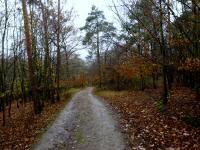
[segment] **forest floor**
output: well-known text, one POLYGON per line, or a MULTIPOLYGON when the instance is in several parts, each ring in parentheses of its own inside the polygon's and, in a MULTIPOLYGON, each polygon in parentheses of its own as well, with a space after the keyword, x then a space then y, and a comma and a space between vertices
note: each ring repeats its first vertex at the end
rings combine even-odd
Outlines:
POLYGON ((132 149, 181 149, 189 150, 192 149, 196 150, 200 149, 200 119, 199 121, 200 113, 200 101, 195 100, 195 92, 187 88, 181 87, 175 87, 171 92, 171 99, 169 103, 167 111, 161 111, 162 105, 159 101, 160 97, 161 99, 162 88, 154 89, 147 89, 144 91, 123 91, 119 92, 115 91, 98 91, 94 92, 99 96, 102 97, 119 113, 121 117, 120 121, 120 125, 124 133, 128 135, 130 144, 132 149))
POLYGON ((92 88, 87 88, 81 91, 74 96, 70 102, 61 113, 53 124, 43 136, 41 140, 35 147, 36 150, 80 150, 125 150, 127 145, 125 142, 125 138, 119 129, 119 126, 117 121, 120 117, 114 113, 103 101, 96 97, 92 93, 92 88))
POLYGON ((79 92, 73 96, 73 97, 69 103, 69 95, 78 91, 74 89, 63 94, 61 101, 52 105, 46 104, 45 108, 41 115, 34 116, 32 112, 32 104, 28 103, 23 107, 17 108, 15 103, 13 104, 12 111, 12 119, 7 119, 5 128, 1 126, 2 122, 2 115, 0 112, 0 149, 7 150, 13 149, 18 150, 34 149, 39 150, 54 149, 95 150, 111 150, 138 149, 173 149, 198 150, 200 146, 200 122, 199 118, 200 112, 200 101, 195 100, 195 92, 187 88, 180 87, 172 88, 171 95, 171 99, 169 103, 167 111, 162 111, 163 106, 159 101, 162 92, 162 88, 152 89, 147 89, 144 91, 94 91, 98 98, 92 94, 92 88, 88 88, 79 92))
MULTIPOLYGON (((17 109, 17 104, 16 102, 12 103, 11 116, 11 118, 6 117, 6 126, 2 127, 2 112, 0 112, 0 149, 3 150, 22 150, 31 149, 32 144, 39 139, 40 139, 41 135, 46 131, 48 127, 55 119, 60 111, 64 108, 69 101, 70 97, 75 93, 79 91, 79 89, 71 89, 62 93, 60 101, 55 103, 56 104, 51 104, 45 103, 45 106, 43 112, 39 115, 35 116, 33 113, 32 104, 31 102, 24 103, 24 107, 21 103, 17 109)), ((8 114, 7 112, 6 115, 8 114)))

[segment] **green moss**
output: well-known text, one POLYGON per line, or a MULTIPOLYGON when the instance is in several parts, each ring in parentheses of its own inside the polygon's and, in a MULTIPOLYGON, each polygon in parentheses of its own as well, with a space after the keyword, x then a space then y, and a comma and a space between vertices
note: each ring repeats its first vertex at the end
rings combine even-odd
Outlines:
POLYGON ((166 112, 165 111, 166 106, 164 105, 163 98, 161 98, 156 104, 157 109, 162 113, 166 112))
POLYGON ((85 142, 85 140, 83 132, 81 129, 78 129, 75 134, 76 139, 79 144, 84 144, 85 142))

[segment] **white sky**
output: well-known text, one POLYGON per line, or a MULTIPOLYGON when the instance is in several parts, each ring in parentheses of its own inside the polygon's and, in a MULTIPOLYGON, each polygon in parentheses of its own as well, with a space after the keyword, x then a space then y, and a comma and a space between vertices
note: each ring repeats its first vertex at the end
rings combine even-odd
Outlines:
MULTIPOLYGON (((88 13, 90 13, 92 5, 94 5, 100 10, 104 11, 104 15, 105 15, 107 21, 110 22, 114 22, 112 23, 116 24, 116 21, 114 13, 112 11, 109 6, 113 5, 111 0, 67 0, 67 4, 69 8, 73 7, 77 15, 77 16, 74 21, 76 29, 84 26, 85 25, 85 21, 88 15, 88 13)), ((88 55, 87 50, 82 50, 78 52, 81 56, 83 59, 88 55)))
POLYGON ((67 5, 68 3, 69 7, 73 7, 75 10, 78 16, 77 17, 75 20, 75 25, 76 27, 80 27, 84 26, 86 18, 87 18, 88 14, 91 10, 92 5, 98 6, 96 7, 100 10, 103 10, 104 12, 105 18, 106 16, 107 21, 112 22, 116 21, 115 20, 113 12, 111 11, 109 7, 112 4, 108 1, 110 0, 67 0, 67 5))

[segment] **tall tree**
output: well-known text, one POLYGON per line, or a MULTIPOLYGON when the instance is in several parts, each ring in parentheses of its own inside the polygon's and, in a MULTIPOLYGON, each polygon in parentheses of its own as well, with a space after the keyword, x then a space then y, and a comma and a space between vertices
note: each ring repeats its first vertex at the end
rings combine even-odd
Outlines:
POLYGON ((57 12, 58 10, 57 15, 58 15, 57 18, 58 16, 57 21, 57 63, 56 70, 56 74, 57 78, 56 76, 57 92, 56 90, 57 94, 57 100, 61 99, 60 98, 59 92, 60 84, 60 72, 61 60, 60 45, 60 0, 58 0, 58 6, 57 10, 58 8, 57 12))
POLYGON ((98 68, 99 84, 100 89, 102 86, 102 76, 101 59, 101 51, 103 39, 105 37, 109 37, 104 35, 106 34, 105 33, 110 30, 108 29, 114 30, 114 27, 112 27, 112 24, 108 23, 105 19, 105 17, 103 13, 103 11, 97 10, 99 9, 95 6, 92 6, 92 9, 88 16, 86 20, 85 26, 80 29, 86 31, 86 34, 83 41, 83 44, 86 45, 90 46, 91 50, 95 50, 96 57, 97 59, 98 68))
POLYGON ((45 90, 45 94, 47 98, 49 98, 51 98, 53 102, 53 98, 51 97, 50 97, 51 93, 50 87, 52 87, 51 70, 51 61, 50 54, 49 41, 48 24, 49 13, 48 12, 48 7, 49 1, 47 0, 47 6, 45 6, 42 2, 40 3, 42 14, 43 22, 44 38, 45 51, 44 68, 44 79, 45 77, 44 82, 45 80, 44 87, 46 88, 45 90))
POLYGON ((27 5, 26 0, 22 0, 23 17, 24 21, 24 27, 26 40, 26 44, 28 59, 29 76, 29 79, 31 83, 31 88, 32 96, 34 103, 34 112, 37 114, 41 112, 41 106, 40 102, 37 98, 37 87, 36 80, 35 71, 33 63, 33 53, 32 46, 32 42, 31 38, 32 39, 30 31, 29 23, 29 19, 27 9, 27 5))
MULTIPOLYGON (((8 5, 7 0, 4 0, 5 12, 5 17, 3 30, 2 41, 2 50, 1 65, 1 91, 3 94, 6 90, 6 76, 5 61, 5 41, 6 35, 8 28, 7 30, 8 21, 9 17, 8 19, 8 5)), ((3 96, 2 99, 3 115, 3 125, 5 125, 5 96, 3 96)))

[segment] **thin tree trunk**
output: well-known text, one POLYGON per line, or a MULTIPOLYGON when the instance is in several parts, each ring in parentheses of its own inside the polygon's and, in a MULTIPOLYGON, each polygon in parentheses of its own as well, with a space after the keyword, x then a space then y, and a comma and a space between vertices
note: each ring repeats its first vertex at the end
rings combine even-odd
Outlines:
MULTIPOLYGON (((193 17, 192 17, 194 21, 193 26, 193 54, 194 56, 192 57, 198 57, 200 56, 199 43, 199 35, 200 35, 198 22, 197 22, 200 18, 200 16, 197 4, 198 2, 196 0, 192 0, 192 7, 193 17)), ((196 92, 196 94, 198 96, 196 96, 199 101, 200 97, 200 78, 199 80, 200 72, 199 71, 193 72, 195 73, 192 72, 193 75, 194 73, 195 79, 194 77, 196 92)))
POLYGON ((98 66, 99 80, 99 86, 101 89, 102 85, 102 81, 101 68, 100 52, 100 38, 99 40, 100 36, 99 38, 99 33, 98 29, 99 31, 98 26, 99 23, 97 21, 97 60, 98 66))
POLYGON ((166 49, 164 36, 163 25, 163 13, 162 4, 162 0, 159 0, 160 8, 160 27, 161 37, 160 48, 163 55, 163 87, 164 85, 163 92, 163 103, 166 105, 168 102, 168 94, 167 79, 167 72, 166 68, 167 70, 166 53, 166 49))
POLYGON ((66 68, 67 80, 70 80, 69 65, 69 57, 67 53, 66 53, 65 57, 66 55, 66 68))
MULTIPOLYGON (((4 57, 5 53, 4 49, 5 47, 5 40, 7 28, 8 18, 8 9, 7 0, 4 0, 5 8, 5 20, 3 33, 2 38, 2 50, 1 65, 2 65, 1 68, 1 92, 4 93, 6 89, 5 80, 6 80, 5 65, 5 61, 4 57)), ((6 116, 5 113, 5 97, 3 97, 2 100, 3 117, 3 126, 5 126, 5 119, 6 121, 5 116, 6 116)))
POLYGON ((57 91, 57 101, 61 100, 60 99, 59 91, 60 87, 60 67, 61 63, 60 48, 60 0, 58 0, 58 17, 57 32, 57 62, 56 71, 57 77, 56 81, 57 87, 56 93, 57 91))
MULTIPOLYGON (((51 73, 50 75, 51 69, 51 64, 50 66, 51 61, 50 57, 49 42, 48 25, 48 12, 46 7, 45 9, 45 6, 41 3, 42 12, 43 22, 44 38, 45 47, 45 51, 46 55, 45 53, 44 71, 44 75, 45 79, 44 78, 45 84, 45 96, 48 98, 52 97, 50 96, 50 92, 51 92, 50 88, 52 83, 51 82, 51 73)), ((54 98, 51 98, 52 102, 54 102, 53 99, 54 98)), ((48 5, 48 0, 47 3, 48 5)))
POLYGON ((3 96, 1 100, 2 102, 3 116, 3 125, 4 127, 6 123, 5 110, 5 96, 3 96))
POLYGON ((168 57, 171 64, 172 59, 171 61, 171 58, 172 53, 171 46, 171 13, 169 8, 173 5, 171 5, 171 0, 169 0, 167 1, 168 7, 166 8, 168 8, 167 12, 168 10, 168 57))
POLYGON ((155 89, 157 88, 156 83, 156 77, 155 73, 152 73, 153 86, 154 90, 155 89))

